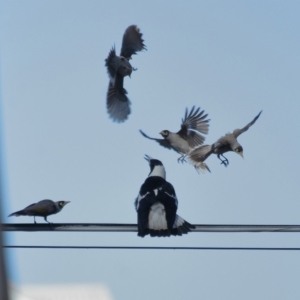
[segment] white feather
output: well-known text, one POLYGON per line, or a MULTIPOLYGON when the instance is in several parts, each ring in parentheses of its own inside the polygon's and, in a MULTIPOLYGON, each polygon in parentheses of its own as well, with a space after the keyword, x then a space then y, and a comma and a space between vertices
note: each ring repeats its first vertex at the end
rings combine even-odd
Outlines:
POLYGON ((160 230, 167 229, 167 225, 165 209, 164 205, 159 202, 155 202, 151 207, 150 209, 148 221, 148 228, 151 229, 156 230, 160 230))
POLYGON ((161 177, 165 179, 166 178, 166 174, 165 169, 163 165, 158 165, 156 166, 155 166, 151 173, 150 172, 149 177, 153 176, 157 176, 161 177))
POLYGON ((176 215, 176 218, 174 223, 173 228, 177 228, 183 225, 185 221, 185 220, 180 217, 181 216, 176 215))
POLYGON ((136 202, 136 208, 138 211, 139 205, 141 200, 145 198, 149 193, 148 191, 147 193, 143 195, 139 194, 136 202))

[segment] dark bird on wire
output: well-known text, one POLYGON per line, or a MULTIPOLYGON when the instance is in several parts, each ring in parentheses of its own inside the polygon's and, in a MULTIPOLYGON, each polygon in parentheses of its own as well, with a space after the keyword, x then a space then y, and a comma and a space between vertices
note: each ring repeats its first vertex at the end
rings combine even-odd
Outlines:
POLYGON ((24 209, 13 213, 8 216, 34 216, 34 223, 36 224, 35 218, 36 216, 40 217, 44 217, 44 220, 49 223, 50 223, 47 219, 48 216, 60 212, 64 206, 70 202, 71 201, 59 201, 55 202, 51 200, 47 199, 38 202, 30 205, 25 208, 24 209))
POLYGON ((139 194, 135 201, 135 205, 138 216, 138 236, 143 237, 148 234, 153 237, 165 237, 187 234, 190 230, 196 228, 176 214, 178 206, 178 202, 175 191, 171 183, 167 182, 165 169, 161 161, 152 158, 147 155, 144 157, 148 161, 150 168, 150 172, 148 177, 142 185, 140 189, 139 194))
POLYGON ((147 50, 143 42, 142 35, 139 28, 135 25, 130 25, 125 31, 123 38, 120 56, 116 55, 115 47, 112 47, 107 58, 105 60, 105 64, 110 79, 109 84, 107 95, 107 110, 110 117, 114 122, 120 123, 125 121, 130 113, 130 102, 127 96, 126 97, 127 92, 123 86, 124 76, 131 76, 132 71, 138 70, 133 68, 129 62, 131 56, 137 53, 137 51, 147 50))
POLYGON ((184 118, 182 120, 181 128, 176 134, 168 130, 164 130, 160 132, 163 139, 152 138, 147 135, 140 129, 140 133, 145 137, 149 139, 154 140, 164 147, 170 149, 172 149, 181 154, 177 161, 184 163, 186 154, 192 149, 198 146, 203 144, 205 137, 199 133, 208 134, 209 124, 208 124, 210 120, 205 118, 208 116, 199 106, 196 110, 194 105, 189 113, 187 107, 186 109, 184 118))
POLYGON ((238 154, 243 158, 243 148, 237 140, 238 136, 248 130, 256 121, 259 117, 262 112, 261 110, 258 115, 247 125, 241 129, 235 129, 232 133, 228 133, 219 139, 212 145, 202 145, 191 150, 188 154, 188 158, 190 162, 194 165, 197 170, 204 171, 208 168, 204 161, 212 154, 216 154, 219 159, 220 159, 222 164, 227 167, 229 163, 228 159, 222 154, 227 152, 232 151, 238 154))

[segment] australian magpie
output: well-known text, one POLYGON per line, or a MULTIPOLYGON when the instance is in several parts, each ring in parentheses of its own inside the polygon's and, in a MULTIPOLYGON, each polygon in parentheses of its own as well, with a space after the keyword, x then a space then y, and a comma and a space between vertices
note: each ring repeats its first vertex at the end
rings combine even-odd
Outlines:
POLYGON ((150 168, 150 172, 148 177, 142 185, 138 196, 135 201, 135 205, 138 216, 138 236, 143 237, 148 234, 153 237, 157 236, 160 237, 168 237, 172 235, 178 235, 187 234, 190 230, 196 228, 176 214, 178 206, 178 202, 175 191, 171 183, 167 182, 165 169, 161 161, 154 159, 147 155, 144 157, 148 161, 150 168))

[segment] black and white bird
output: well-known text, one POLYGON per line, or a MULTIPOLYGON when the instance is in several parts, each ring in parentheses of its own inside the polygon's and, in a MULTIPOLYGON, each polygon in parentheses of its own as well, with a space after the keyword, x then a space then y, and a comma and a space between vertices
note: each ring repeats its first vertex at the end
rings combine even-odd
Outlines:
POLYGON ((196 228, 176 214, 178 206, 178 202, 175 191, 171 183, 167 182, 165 169, 161 161, 152 158, 147 155, 144 157, 148 161, 150 168, 150 172, 148 177, 142 185, 140 189, 139 194, 135 201, 135 205, 138 216, 138 236, 143 237, 148 234, 153 237, 165 237, 187 234, 190 230, 196 228))
POLYGON ((256 121, 259 117, 262 112, 261 110, 259 113, 251 122, 241 129, 235 129, 232 133, 228 133, 222 137, 217 140, 214 144, 210 145, 202 145, 191 150, 188 154, 188 160, 194 165, 196 169, 201 171, 205 171, 209 167, 203 162, 212 154, 216 154, 219 159, 220 159, 222 164, 227 167, 229 163, 228 159, 222 154, 227 152, 232 151, 238 154, 243 158, 243 148, 237 140, 238 136, 248 130, 256 121))
POLYGON ((50 223, 47 219, 48 216, 60 212, 65 205, 71 202, 69 201, 59 201, 55 202, 51 200, 47 199, 38 202, 30 205, 25 208, 24 209, 13 213, 8 216, 33 216, 34 218, 34 223, 36 223, 35 218, 36 216, 40 217, 44 217, 44 220, 49 223, 50 223))
POLYGON ((152 138, 147 135, 140 129, 140 133, 145 137, 149 139, 154 140, 164 147, 168 149, 172 149, 181 154, 177 161, 180 162, 184 162, 186 154, 192 149, 203 144, 205 139, 205 137, 201 134, 208 134, 209 124, 210 120, 205 118, 209 115, 204 112, 199 106, 196 110, 194 105, 189 113, 187 107, 186 109, 184 118, 182 120, 181 128, 176 134, 168 130, 164 130, 160 132, 163 139, 152 138))
POLYGON ((139 51, 146 50, 146 47, 143 42, 142 35, 139 29, 136 25, 130 25, 125 31, 123 37, 121 51, 119 56, 116 55, 115 47, 112 47, 107 58, 105 60, 105 64, 110 79, 109 84, 107 95, 107 110, 110 117, 114 122, 120 123, 125 121, 130 113, 130 101, 127 96, 127 92, 123 86, 124 76, 130 76, 132 72, 136 70, 136 69, 132 67, 129 61, 132 55, 136 54, 138 50, 139 51))

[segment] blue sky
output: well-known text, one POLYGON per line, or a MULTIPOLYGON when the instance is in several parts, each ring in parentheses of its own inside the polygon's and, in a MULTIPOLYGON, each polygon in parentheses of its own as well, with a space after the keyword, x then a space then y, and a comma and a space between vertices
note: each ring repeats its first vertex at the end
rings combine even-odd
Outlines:
MULTIPOLYGON (((160 159, 165 165, 168 180, 174 185, 179 201, 178 214, 189 222, 197 224, 299 224, 299 161, 298 156, 300 129, 299 112, 300 38, 300 4, 296 1, 189 1, 183 2, 153 1, 149 2, 131 1, 126 4, 122 1, 2 1, 0 7, 0 26, 2 107, 9 201, 5 208, 7 214, 44 198, 72 201, 59 214, 48 217, 53 222, 134 223, 136 218, 133 202, 149 170, 144 154, 160 159), (206 143, 212 143, 226 133, 246 125, 263 109, 262 114, 255 125, 238 138, 244 149, 244 160, 234 153, 226 154, 230 162, 228 168, 223 167, 214 155, 206 161, 213 173, 198 175, 192 166, 177 164, 178 154, 140 136, 139 129, 156 138, 163 129, 178 131, 186 108, 194 105, 204 108, 211 120, 206 143), (114 124, 107 116, 105 102, 108 80, 104 60, 114 43, 119 53, 124 30, 133 23, 140 27, 148 50, 133 57, 131 64, 139 69, 124 81, 132 106, 132 114, 124 124, 114 124)), ((107 285, 115 299, 180 299, 300 299, 298 284, 300 265, 298 252, 124 251, 17 250, 16 255, 19 283, 102 283, 107 285)), ((13 240, 15 244, 54 245, 202 246, 300 247, 298 234, 236 233, 192 233, 183 237, 164 239, 139 238, 133 233, 16 233, 13 240)), ((8 218, 4 222, 33 222, 32 217, 8 218)))

